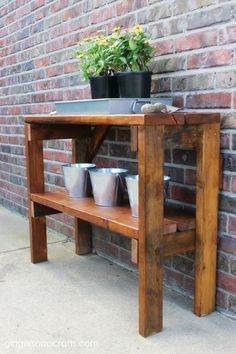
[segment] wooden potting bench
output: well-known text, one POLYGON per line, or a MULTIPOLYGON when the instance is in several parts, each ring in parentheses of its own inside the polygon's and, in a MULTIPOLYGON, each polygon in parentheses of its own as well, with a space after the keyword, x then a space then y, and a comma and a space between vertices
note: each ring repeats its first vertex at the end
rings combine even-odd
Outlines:
POLYGON ((46 215, 58 213, 66 213, 75 217, 75 234, 76 254, 81 255, 91 252, 91 223, 132 238, 132 257, 136 259, 135 248, 138 252, 139 286, 139 331, 144 337, 161 330, 163 323, 163 257, 195 250, 195 276, 194 313, 200 317, 214 311, 215 303, 218 193, 219 183, 219 113, 190 113, 180 112, 172 114, 99 115, 33 116, 25 118, 25 127, 29 206, 30 239, 31 243, 31 259, 34 264, 47 260, 46 223, 46 215), (131 126, 131 147, 138 152, 139 196, 139 219, 133 218, 129 206, 110 207, 108 208, 96 206, 92 198, 76 199, 69 198, 66 192, 59 190, 45 192, 44 183, 43 140, 56 139, 72 139, 72 162, 89 162, 93 160, 110 126, 131 126), (182 212, 167 210, 164 218, 163 191, 164 140, 185 149, 194 148, 197 153, 196 210, 194 218, 182 212))

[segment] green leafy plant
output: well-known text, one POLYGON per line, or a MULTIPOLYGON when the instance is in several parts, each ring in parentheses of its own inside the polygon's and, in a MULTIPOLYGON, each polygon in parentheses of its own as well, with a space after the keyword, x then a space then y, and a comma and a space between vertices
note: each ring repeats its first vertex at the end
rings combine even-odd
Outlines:
POLYGON ((85 38, 85 39, 78 43, 78 47, 75 52, 75 56, 80 62, 80 68, 82 72, 84 79, 88 80, 90 76, 99 76, 104 75, 109 76, 113 74, 112 63, 112 57, 110 51, 110 47, 109 38, 104 36, 103 34, 99 34, 94 37, 85 38))
POLYGON ((147 35, 139 24, 132 29, 121 30, 120 28, 114 28, 111 35, 105 36, 101 33, 93 37, 86 38, 78 43, 78 47, 75 52, 75 57, 80 60, 80 66, 84 79, 88 80, 90 76, 99 76, 103 75, 110 76, 117 72, 132 71, 142 71, 148 70, 147 65, 154 55, 154 49, 151 45, 147 35))
POLYGON ((148 70, 147 65, 152 58, 154 54, 154 48, 151 46, 149 38, 140 25, 136 25, 133 29, 122 30, 119 28, 114 28, 112 34, 109 39, 112 48, 111 52, 112 62, 112 66, 114 71, 144 71, 148 70))

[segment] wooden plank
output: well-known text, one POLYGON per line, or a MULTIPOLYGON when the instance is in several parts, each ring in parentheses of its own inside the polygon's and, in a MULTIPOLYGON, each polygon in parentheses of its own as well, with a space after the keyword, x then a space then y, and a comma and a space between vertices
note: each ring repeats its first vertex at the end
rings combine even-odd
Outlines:
POLYGON ((131 262, 135 264, 138 264, 138 240, 132 238, 131 241, 131 262))
POLYGON ((128 114, 106 115, 53 115, 31 116, 25 117, 25 122, 30 123, 53 124, 73 124, 110 125, 128 125, 132 126, 143 125, 165 125, 202 124, 206 124, 210 123, 219 122, 219 113, 195 113, 177 112, 170 114, 159 113, 147 114, 128 114))
MULTIPOLYGON (((176 255, 182 253, 189 251, 193 251, 195 248, 195 230, 186 230, 188 231, 177 232, 165 235, 163 238, 163 247, 164 257, 176 255)), ((132 239, 131 246, 131 261, 135 264, 139 263, 138 262, 138 240, 132 239)))
POLYGON ((130 130, 131 136, 131 151, 136 152, 138 151, 138 127, 136 126, 131 126, 130 130))
POLYGON ((193 251, 195 248, 195 230, 185 230, 187 231, 178 232, 171 234, 165 235, 163 239, 164 249, 164 256, 171 256, 189 251, 193 251))
POLYGON ((216 264, 217 242, 217 225, 218 203, 219 177, 219 162, 220 140, 220 124, 211 124, 202 126, 202 137, 199 141, 199 145, 197 151, 197 178, 196 201, 196 240, 195 263, 195 282, 194 313, 200 316, 205 315, 213 311, 215 307, 216 281, 216 264))
POLYGON ((60 213, 60 211, 48 207, 35 202, 31 201, 31 213, 33 217, 46 216, 60 213))
POLYGON ((195 148, 199 140, 201 133, 199 130, 199 126, 189 125, 191 126, 183 126, 178 125, 174 126, 165 126, 165 143, 167 146, 172 148, 176 147, 184 149, 188 149, 195 148))
POLYGON ((129 206, 106 207, 96 206, 94 202, 93 198, 70 198, 66 192, 60 191, 54 191, 42 193, 32 194, 31 199, 35 202, 45 205, 49 207, 71 215, 77 217, 77 218, 97 225, 125 235, 131 237, 138 238, 138 219, 133 217, 132 216, 129 206))
POLYGON ((199 112, 195 113, 185 113, 185 124, 191 125, 192 124, 196 125, 201 124, 208 124, 219 123, 220 121, 220 113, 212 113, 199 112))
MULTIPOLYGON (((31 193, 31 200, 35 203, 45 206, 51 210, 56 210, 60 212, 70 214, 80 219, 128 236, 138 239, 139 235, 139 219, 132 217, 130 208, 128 205, 111 207, 101 207, 95 205, 93 198, 70 198, 66 191, 60 190, 49 191, 51 192, 39 193, 31 193)), ((164 223, 163 234, 173 233, 177 231, 177 223, 173 220, 164 218, 164 223)))
POLYGON ((163 313, 163 183, 164 145, 164 126, 153 127, 138 127, 138 133, 139 189, 139 284, 139 333, 145 337, 162 329, 163 313))
POLYGON ((80 138, 88 135, 89 131, 89 127, 87 126, 71 125, 53 124, 49 125, 43 124, 31 124, 30 141, 43 140, 61 139, 65 139, 80 138))
MULTIPOLYGON (((74 220, 74 226, 75 248, 75 253, 78 255, 82 255, 86 254, 91 253, 92 249, 92 233, 91 226, 88 222, 83 221, 76 217, 74 220)), ((89 162, 88 158, 89 154, 90 132, 89 132, 87 136, 79 139, 72 139, 72 162, 75 163, 89 162)))
POLYGON ((46 220, 45 216, 35 217, 32 212, 30 195, 35 192, 44 193, 44 176, 43 153, 43 145, 42 141, 30 141, 31 131, 31 127, 28 123, 25 127, 25 135, 26 157, 27 182, 28 192, 28 200, 29 206, 28 210, 29 216, 30 241, 31 257, 31 261, 34 263, 42 262, 47 260, 47 248, 46 225, 46 220))

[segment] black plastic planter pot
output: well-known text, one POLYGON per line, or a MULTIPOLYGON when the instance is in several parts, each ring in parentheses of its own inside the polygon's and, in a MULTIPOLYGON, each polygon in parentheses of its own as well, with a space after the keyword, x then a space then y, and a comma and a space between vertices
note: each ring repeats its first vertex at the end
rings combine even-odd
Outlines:
POLYGON ((91 76, 90 79, 91 95, 93 99, 106 98, 115 98, 119 97, 118 85, 117 78, 116 76, 91 76))
POLYGON ((119 73, 117 74, 119 90, 119 94, 121 98, 148 98, 150 97, 151 87, 151 77, 152 73, 151 72, 139 71, 135 71, 133 72, 129 72, 119 73))

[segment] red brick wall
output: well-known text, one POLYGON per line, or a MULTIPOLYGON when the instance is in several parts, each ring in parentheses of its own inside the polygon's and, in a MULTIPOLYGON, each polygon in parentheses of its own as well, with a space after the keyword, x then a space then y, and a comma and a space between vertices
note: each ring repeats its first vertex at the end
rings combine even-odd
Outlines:
MULTIPOLYGON (((174 103, 190 110, 203 109, 216 110, 222 113, 222 121, 223 187, 220 194, 219 225, 218 285, 217 304, 220 309, 236 316, 236 143, 235 123, 236 95, 235 87, 236 81, 235 67, 236 63, 236 1, 212 0, 132 0, 84 0, 80 1, 52 0, 12 0, 0 9, 0 203, 5 206, 26 216, 27 210, 23 126, 22 118, 25 114, 40 113, 47 113, 54 110, 54 101, 70 100, 89 97, 89 89, 77 71, 77 64, 73 57, 73 49, 79 39, 101 29, 108 31, 115 26, 129 27, 139 22, 150 33, 154 44, 159 48, 159 52, 152 65, 153 73, 152 95, 173 97, 174 103)), ((176 150, 166 152, 166 171, 172 178, 170 194, 173 202, 190 205, 194 204, 195 162, 195 152, 176 150)), ((100 150, 97 160, 101 165, 128 166, 131 172, 137 170, 135 155, 130 152, 129 139, 129 129, 113 130, 100 150)), ((193 282, 193 254, 185 255, 166 259, 166 285, 192 296, 193 282)), ((66 141, 45 143, 46 179, 47 186, 63 185, 60 166, 64 162, 70 160, 70 143, 66 141)), ((115 257, 121 262, 129 265, 130 249, 129 240, 94 228, 94 245, 99 252, 115 257)), ((49 226, 65 234, 72 235, 71 217, 57 216, 48 220, 49 226)))

